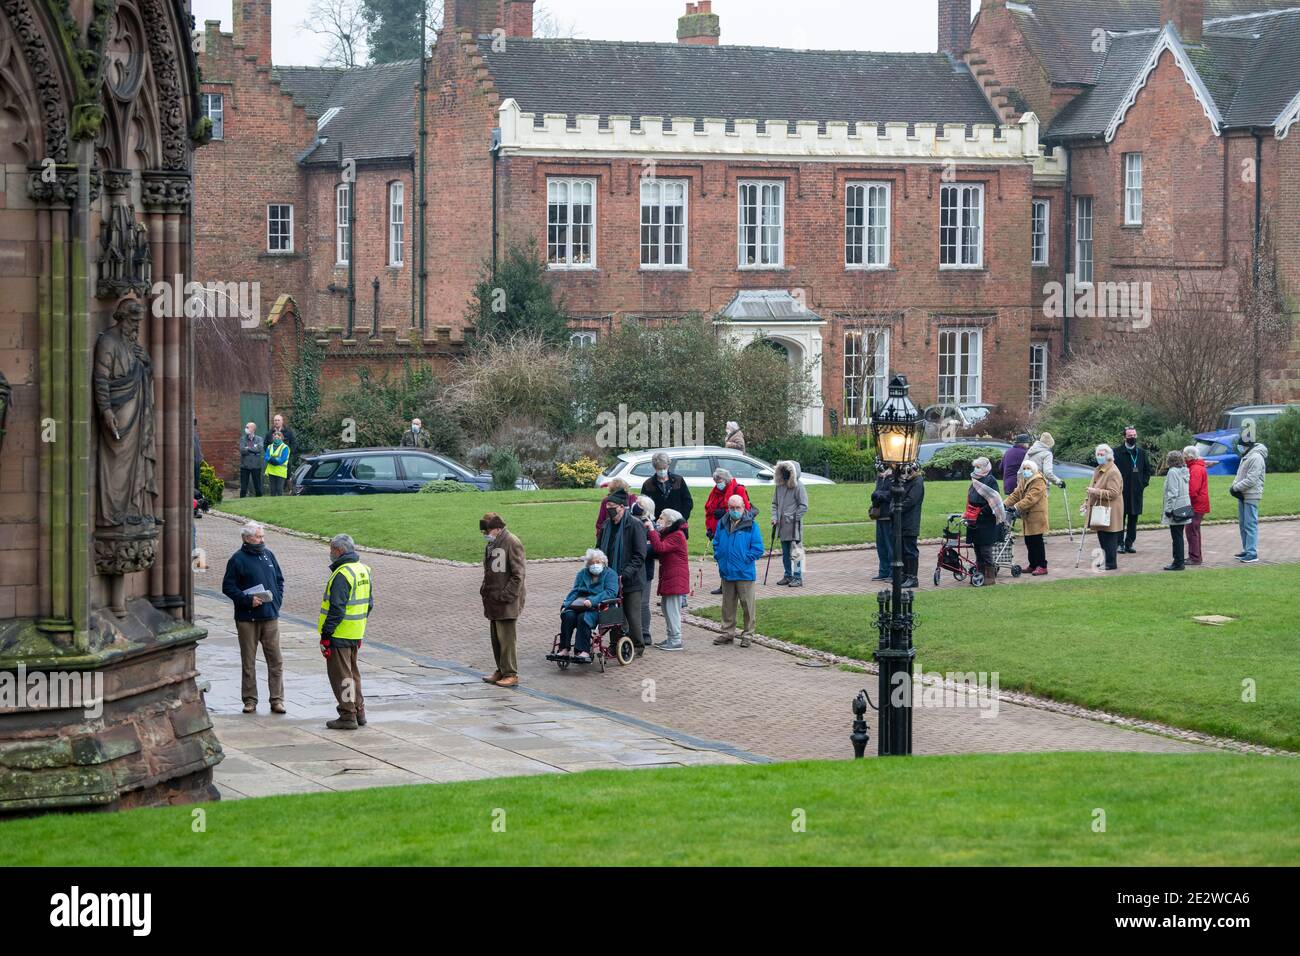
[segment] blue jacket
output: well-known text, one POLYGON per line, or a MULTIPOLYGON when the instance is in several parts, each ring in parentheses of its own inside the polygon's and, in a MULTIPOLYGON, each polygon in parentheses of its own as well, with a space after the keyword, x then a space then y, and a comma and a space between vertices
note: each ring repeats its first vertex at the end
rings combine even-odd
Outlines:
MULTIPOLYGON (((584 599, 590 600, 594 606, 617 599, 619 594, 619 574, 607 566, 599 578, 594 578, 585 566, 577 574, 573 587, 564 600, 561 611, 568 609, 575 600, 584 599)), ((598 619, 598 613, 594 608, 584 613, 583 618, 588 627, 595 627, 598 619)))
POLYGON ((228 560, 221 590, 234 603, 235 621, 260 621, 277 619, 283 600, 284 580, 282 572, 272 552, 264 546, 259 549, 245 543, 228 560), (253 609, 251 599, 242 592, 260 583, 275 596, 273 600, 253 609))
POLYGON ((751 508, 742 517, 733 531, 729 514, 720 519, 717 525, 713 541, 714 554, 717 561, 720 577, 727 581, 756 581, 756 562, 765 552, 761 531, 754 522, 757 511, 751 508))

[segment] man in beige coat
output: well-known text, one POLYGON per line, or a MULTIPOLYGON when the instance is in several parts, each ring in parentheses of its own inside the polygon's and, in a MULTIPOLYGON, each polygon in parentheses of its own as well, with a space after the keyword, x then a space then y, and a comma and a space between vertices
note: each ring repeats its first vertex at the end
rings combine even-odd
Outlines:
POLYGON ((490 621, 492 644, 496 667, 492 675, 482 678, 484 682, 503 687, 518 686, 517 657, 517 621, 523 611, 525 600, 525 551, 521 541, 506 529, 504 520, 496 513, 487 513, 480 521, 480 529, 485 536, 484 577, 480 592, 483 601, 485 617, 490 621))
POLYGON ((1105 557, 1105 570, 1116 570, 1118 549, 1124 528, 1124 480, 1114 462, 1114 452, 1108 444, 1101 444, 1095 450, 1098 467, 1095 471, 1081 512, 1084 516, 1087 526, 1096 532, 1105 557), (1093 507, 1110 508, 1109 523, 1094 523, 1093 507))

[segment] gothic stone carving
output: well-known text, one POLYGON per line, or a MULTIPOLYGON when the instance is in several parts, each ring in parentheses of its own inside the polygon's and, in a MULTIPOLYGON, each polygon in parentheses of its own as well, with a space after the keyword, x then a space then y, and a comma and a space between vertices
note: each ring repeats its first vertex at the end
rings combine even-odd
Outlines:
MULTIPOLYGON (((159 120, 162 142, 163 168, 170 170, 187 170, 190 143, 185 121, 184 95, 178 63, 185 55, 184 50, 174 49, 172 42, 167 0, 140 0, 139 7, 147 34, 150 58, 158 93, 159 120)), ((181 35, 182 43, 187 36, 183 31, 181 35)))
POLYGON ((97 295, 102 298, 115 298, 129 293, 146 294, 151 287, 152 269, 148 232, 145 226, 135 221, 134 208, 126 203, 115 203, 109 216, 101 225, 101 233, 97 295))
POLYGON ((17 35, 17 39, 37 88, 45 131, 45 155, 60 163, 68 162, 68 121, 60 80, 44 36, 28 0, 0 0, 0 5, 17 35))
MULTIPOLYGON (((64 205, 76 205, 79 189, 79 172, 76 166, 46 166, 29 167, 28 194, 33 201, 41 204, 64 205)), ((94 202, 100 196, 101 178, 100 171, 96 168, 90 172, 90 201, 94 202)))
POLYGON ((188 175, 171 172, 148 171, 143 174, 141 203, 147 209, 170 206, 180 206, 189 205, 192 199, 192 185, 188 175))

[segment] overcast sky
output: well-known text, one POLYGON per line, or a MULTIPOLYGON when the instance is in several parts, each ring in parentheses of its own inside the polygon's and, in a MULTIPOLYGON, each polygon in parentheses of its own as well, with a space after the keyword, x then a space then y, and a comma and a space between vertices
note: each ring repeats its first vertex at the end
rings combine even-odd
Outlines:
MULTIPOLYGON (((721 17, 722 43, 807 48, 894 51, 932 51, 936 48, 938 0, 714 0, 713 9, 721 17)), ((685 12, 686 0, 539 0, 562 22, 573 23, 578 36, 588 39, 613 39, 675 42, 677 18, 685 12)), ((318 65, 325 45, 319 37, 300 28, 311 0, 273 0, 273 61, 281 65, 318 65)), ((205 20, 221 19, 223 31, 231 30, 231 0, 193 0, 193 13, 200 28, 205 20)))

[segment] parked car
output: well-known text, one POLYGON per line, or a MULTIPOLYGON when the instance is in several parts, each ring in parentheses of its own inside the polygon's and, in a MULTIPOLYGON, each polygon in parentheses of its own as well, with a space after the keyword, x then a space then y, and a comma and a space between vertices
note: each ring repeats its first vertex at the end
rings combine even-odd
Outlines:
MULTIPOLYGON (((413 448, 367 448, 343 451, 332 451, 305 457, 291 479, 291 494, 334 495, 418 492, 428 482, 438 480, 462 482, 484 492, 491 489, 492 474, 476 472, 448 457, 413 448)), ((517 490, 537 490, 536 482, 522 476, 515 484, 517 490)))
POLYGON ((1242 405, 1226 411, 1222 415, 1219 429, 1198 434, 1194 438, 1199 455, 1205 461, 1208 475, 1235 475, 1240 462, 1240 455, 1237 449, 1241 439, 1241 430, 1246 421, 1253 420, 1257 426, 1279 417, 1290 408, 1298 408, 1300 405, 1271 404, 1267 405, 1242 405))
MULTIPOLYGON (((693 446, 647 450, 622 454, 611 468, 596 480, 596 488, 606 488, 614 478, 623 478, 633 490, 639 490, 645 480, 654 473, 652 457, 661 451, 669 455, 673 462, 672 471, 683 476, 689 487, 707 488, 713 486, 712 472, 719 467, 726 469, 741 483, 749 487, 775 484, 775 470, 773 465, 731 449, 715 446, 693 446)), ((800 478, 808 485, 832 485, 834 481, 820 476, 804 474, 800 478)))
MULTIPOLYGON (((1003 441, 972 438, 961 438, 949 441, 927 442, 921 444, 918 453, 918 462, 923 466, 928 462, 940 451, 948 447, 961 445, 985 447, 998 449, 1003 452, 1012 447, 1010 443, 1003 441)), ((1053 470, 1057 477, 1063 480, 1076 479, 1091 479, 1094 468, 1086 465, 1060 461, 1054 461, 1053 470)), ((948 477, 952 479, 968 478, 969 474, 952 473, 948 477)), ((1001 480, 1000 472, 996 475, 1001 480)))
POLYGON ((929 439, 941 439, 946 435, 955 436, 958 431, 974 425, 985 418, 995 410, 996 406, 991 404, 968 403, 970 404, 939 404, 931 405, 924 409, 925 437, 929 439))
POLYGON ((1245 405, 1226 410, 1221 417, 1219 431, 1239 430, 1247 419, 1252 419, 1259 425, 1277 418, 1283 414, 1290 408, 1300 408, 1300 404, 1268 404, 1264 405, 1245 405))

